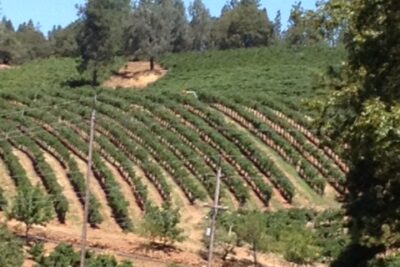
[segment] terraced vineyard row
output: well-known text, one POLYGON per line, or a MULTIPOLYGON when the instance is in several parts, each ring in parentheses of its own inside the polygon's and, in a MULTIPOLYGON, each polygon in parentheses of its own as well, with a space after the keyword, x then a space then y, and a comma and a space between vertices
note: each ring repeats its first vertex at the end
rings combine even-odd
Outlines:
MULTIPOLYGON (((312 133, 303 119, 298 120, 291 108, 271 105, 266 101, 242 101, 238 98, 222 98, 211 95, 202 95, 198 101, 190 96, 116 93, 102 90, 96 102, 97 118, 93 171, 98 187, 91 188, 89 223, 94 227, 101 227, 107 214, 112 215, 114 221, 123 231, 130 231, 150 205, 161 205, 160 201, 174 202, 173 184, 178 185, 185 197, 192 205, 209 201, 214 192, 216 171, 221 167, 223 175, 222 202, 232 208, 248 205, 260 209, 269 208, 273 209, 303 205, 295 199, 310 198, 306 193, 314 191, 313 198, 325 199, 326 181, 333 187, 336 195, 343 193, 344 175, 347 169, 343 162, 312 133), (282 167, 276 159, 265 153, 265 149, 274 151, 283 161, 292 166, 293 172, 282 167), (300 177, 306 184, 307 190, 298 188, 300 177)), ((26 171, 12 151, 16 149, 26 154, 33 163, 34 170, 40 178, 44 187, 53 200, 54 208, 60 222, 64 223, 71 209, 65 186, 60 185, 56 171, 44 160, 47 154, 56 159, 64 171, 79 205, 75 209, 82 211, 85 190, 84 173, 79 163, 86 160, 90 113, 93 105, 93 92, 89 90, 70 90, 41 94, 3 94, 0 103, 3 109, 13 111, 0 115, 1 122, 0 157, 17 189, 32 185, 26 171)), ((328 208, 329 205, 322 204, 320 208, 328 208)), ((335 202, 331 200, 320 203, 335 202)))

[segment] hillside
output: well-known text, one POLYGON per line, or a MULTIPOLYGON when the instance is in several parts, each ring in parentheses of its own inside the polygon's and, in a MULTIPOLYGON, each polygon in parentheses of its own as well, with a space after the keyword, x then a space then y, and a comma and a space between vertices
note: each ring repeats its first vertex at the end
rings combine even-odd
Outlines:
MULTIPOLYGON (((168 255, 158 253, 149 256, 199 267, 203 262, 197 253, 202 247, 201 237, 208 222, 206 203, 210 203, 214 193, 215 177, 220 165, 223 174, 221 203, 233 211, 241 209, 260 210, 268 212, 294 208, 306 208, 320 212, 338 208, 347 167, 334 151, 337 147, 327 147, 312 122, 316 114, 308 106, 314 97, 326 94, 322 88, 315 88, 315 78, 327 71, 329 66, 337 66, 344 55, 342 50, 319 47, 296 49, 266 48, 165 55, 160 62, 169 71, 165 77, 144 90, 110 90, 97 88, 95 153, 91 189, 93 198, 100 205, 95 212, 103 218, 102 222, 91 222, 97 227, 90 230, 89 239, 94 247, 105 247, 113 251, 148 255, 134 242, 145 243, 134 234, 123 234, 127 231, 140 232, 140 223, 148 205, 160 206, 166 201, 179 208, 182 217, 181 224, 188 238, 178 247, 185 252, 168 255)), ((67 212, 54 205, 55 213, 66 221, 54 221, 48 226, 50 238, 59 238, 64 233, 69 241, 78 241, 84 197, 84 178, 86 165, 89 124, 94 94, 93 88, 78 85, 84 82, 75 70, 75 61, 71 59, 49 59, 30 63, 14 69, 0 71, 0 171, 0 186, 10 197, 20 190, 18 180, 22 175, 31 184, 40 184, 51 197, 64 198, 70 204, 67 212)), ((283 259, 269 256, 263 262, 275 266, 287 266, 283 259)), ((248 258, 245 252, 239 249, 238 258, 248 258)))

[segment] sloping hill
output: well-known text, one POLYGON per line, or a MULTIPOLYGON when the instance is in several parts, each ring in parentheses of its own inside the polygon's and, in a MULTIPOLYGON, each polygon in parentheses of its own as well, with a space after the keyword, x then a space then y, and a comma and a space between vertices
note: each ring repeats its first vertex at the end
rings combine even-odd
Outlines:
MULTIPOLYGON (((189 237, 182 247, 194 251, 201 250, 201 240, 207 213, 203 204, 211 201, 214 192, 216 172, 220 166, 223 174, 221 203, 233 210, 244 208, 272 211, 290 208, 310 208, 324 210, 338 207, 337 198, 342 194, 346 166, 331 148, 325 146, 312 123, 315 113, 306 106, 313 97, 324 94, 323 90, 313 88, 313 77, 325 71, 330 64, 339 64, 341 51, 324 48, 311 48, 296 50, 271 48, 174 55, 168 55, 162 59, 162 64, 169 71, 167 75, 144 91, 127 90, 115 91, 99 88, 97 92, 97 120, 93 171, 95 176, 92 188, 98 207, 96 211, 104 218, 102 223, 93 222, 98 228, 92 237, 112 234, 130 239, 133 243, 136 237, 127 237, 121 232, 137 229, 148 204, 160 205, 164 201, 169 201, 183 213, 182 225, 189 237)), ((25 165, 20 166, 42 183, 49 194, 64 196, 73 202, 67 217, 67 227, 62 221, 52 222, 52 226, 62 225, 63 229, 81 222, 76 217, 82 205, 84 165, 86 158, 90 115, 93 103, 93 88, 82 87, 68 88, 69 81, 78 77, 74 69, 74 60, 50 60, 24 66, 0 74, 0 80, 4 81, 0 87, 0 162, 12 180, 15 166, 5 155, 8 148, 23 150, 37 168, 27 170, 25 165), (41 168, 40 153, 50 163, 44 172, 41 168), (55 183, 48 183, 52 178, 60 184, 61 192, 55 183)), ((22 160, 17 152, 16 159, 22 160)))

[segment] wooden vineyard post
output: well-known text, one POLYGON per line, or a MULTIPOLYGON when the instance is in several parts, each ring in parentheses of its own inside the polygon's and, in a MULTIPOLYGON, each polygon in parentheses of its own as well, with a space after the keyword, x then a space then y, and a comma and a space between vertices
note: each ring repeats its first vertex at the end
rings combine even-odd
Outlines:
POLYGON ((212 211, 213 211, 211 223, 211 227, 209 245, 207 267, 211 267, 212 265, 214 242, 216 226, 216 221, 218 213, 218 210, 222 210, 227 209, 219 205, 220 187, 221 183, 222 171, 220 166, 217 173, 217 178, 215 191, 213 204, 211 207, 212 211))
POLYGON ((86 252, 87 234, 87 225, 88 221, 89 209, 90 187, 89 189, 90 182, 90 178, 92 175, 92 158, 93 150, 94 134, 95 124, 96 112, 95 108, 96 96, 94 102, 94 107, 92 113, 91 119, 90 134, 89 146, 88 161, 86 179, 85 197, 84 208, 84 218, 82 228, 81 244, 80 267, 85 267, 85 256, 86 252))

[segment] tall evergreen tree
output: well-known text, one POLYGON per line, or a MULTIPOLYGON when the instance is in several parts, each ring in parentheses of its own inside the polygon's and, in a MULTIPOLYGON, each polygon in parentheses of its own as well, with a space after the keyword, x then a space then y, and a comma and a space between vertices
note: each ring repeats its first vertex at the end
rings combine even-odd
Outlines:
POLYGON ((342 13, 348 10, 349 22, 348 37, 346 45, 348 52, 347 64, 343 68, 339 76, 333 80, 332 85, 334 92, 324 112, 322 134, 330 136, 337 144, 342 144, 343 152, 349 163, 350 170, 347 176, 347 192, 344 206, 350 219, 350 228, 353 242, 349 249, 334 266, 365 266, 368 259, 374 257, 375 253, 390 249, 398 249, 400 245, 400 173, 399 169, 400 141, 400 81, 397 76, 400 71, 400 6, 397 0, 378 1, 374 0, 355 0, 350 3, 346 1, 340 1, 342 13))
POLYGON ((289 25, 288 29, 285 33, 285 39, 289 45, 302 46, 311 45, 325 41, 326 34, 324 26, 324 21, 326 20, 325 13, 320 10, 315 11, 313 10, 304 10, 301 5, 301 2, 297 2, 297 3, 293 5, 289 18, 289 25))
POLYGON ((49 46, 45 36, 43 34, 34 24, 32 20, 30 20, 26 23, 20 24, 17 30, 16 34, 16 38, 21 45, 18 50, 22 57, 25 57, 25 61, 29 60, 33 60, 33 59, 46 57, 50 55, 49 46))
POLYGON ((232 3, 228 1, 227 1, 223 7, 222 6, 220 17, 221 17, 227 13, 228 11, 232 10, 232 3))
POLYGON ((208 48, 210 44, 210 39, 211 29, 212 23, 210 13, 209 11, 201 0, 194 0, 189 7, 189 13, 192 19, 190 23, 193 40, 192 48, 196 50, 203 50, 208 48))
POLYGON ((164 10, 166 16, 164 22, 164 23, 171 22, 171 40, 172 52, 181 52, 190 49, 190 42, 191 44, 190 35, 190 30, 189 23, 186 16, 186 9, 183 0, 173 0, 169 1, 163 0, 164 6, 163 10, 164 10))
POLYGON ((11 20, 10 20, 5 17, 3 17, 2 20, 1 24, 4 25, 5 28, 10 31, 13 32, 15 31, 14 27, 11 20))
POLYGON ((2 21, 0 24, 0 64, 9 64, 13 57, 13 53, 16 46, 17 40, 14 32, 10 31, 7 27, 5 23, 6 19, 4 17, 2 21))
POLYGON ((135 9, 132 17, 126 43, 126 51, 136 56, 146 56, 150 62, 150 69, 154 70, 154 62, 156 57, 163 52, 170 50, 170 48, 167 37, 165 35, 166 30, 165 29, 166 25, 163 24, 163 20, 160 15, 160 11, 156 3, 151 0, 140 0, 135 9))
POLYGON ((223 14, 218 22, 217 29, 217 41, 219 48, 225 49, 230 48, 252 47, 259 46, 265 46, 271 44, 273 39, 273 31, 272 24, 269 20, 266 10, 259 9, 259 1, 252 1, 247 1, 239 2, 234 5, 231 5, 231 9, 223 14))
POLYGON ((282 20, 281 16, 281 12, 282 11, 278 10, 276 16, 274 20, 273 27, 273 29, 276 40, 280 40, 281 39, 282 31, 282 24, 281 20, 282 20))
POLYGON ((7 64, 15 63, 17 64, 26 62, 35 59, 48 57, 51 53, 49 43, 43 33, 39 30, 39 26, 35 26, 32 20, 20 24, 15 31, 14 26, 10 20, 4 17, 0 22, 0 63, 7 64))
POLYGON ((305 43, 304 32, 304 28, 303 15, 304 11, 302 7, 301 6, 301 2, 297 2, 297 3, 293 5, 290 13, 289 20, 289 25, 288 29, 285 33, 285 39, 289 45, 302 45, 305 43))
POLYGON ((140 0, 135 9, 131 18, 130 27, 126 44, 128 52, 137 56, 146 56, 150 61, 150 69, 154 69, 154 62, 157 57, 163 53, 168 52, 180 52, 188 49, 190 44, 189 32, 189 25, 185 13, 185 8, 182 0, 140 0))
POLYGON ((259 8, 261 4, 260 5, 260 0, 241 0, 240 3, 241 5, 248 6, 255 6, 259 8))
POLYGON ((65 28, 58 27, 53 29, 48 35, 49 41, 52 48, 53 55, 64 57, 78 57, 79 53, 77 40, 77 36, 80 30, 81 23, 77 22, 73 22, 65 28))
POLYGON ((122 46, 123 25, 130 11, 130 0, 89 0, 84 6, 80 8, 82 27, 77 39, 81 57, 81 63, 78 68, 81 72, 89 70, 92 76, 92 84, 97 84, 99 71, 114 60, 118 52, 121 52, 122 46))

